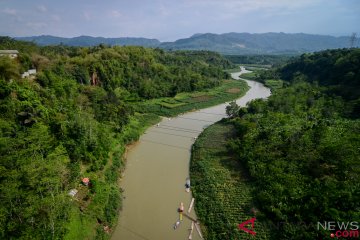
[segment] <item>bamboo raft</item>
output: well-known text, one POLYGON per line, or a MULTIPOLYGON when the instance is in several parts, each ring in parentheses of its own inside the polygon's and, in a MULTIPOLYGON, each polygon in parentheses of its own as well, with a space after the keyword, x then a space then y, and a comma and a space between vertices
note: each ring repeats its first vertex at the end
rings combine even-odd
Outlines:
POLYGON ((191 226, 189 230, 190 230, 189 236, 188 239, 191 240, 192 240, 192 236, 194 227, 194 221, 192 221, 191 224, 191 226))
POLYGON ((188 211, 188 213, 190 213, 192 209, 194 202, 194 200, 196 199, 192 198, 188 211))
POLYGON ((185 213, 183 213, 183 215, 192 221, 197 222, 197 219, 195 219, 187 214, 185 213))
POLYGON ((195 199, 193 197, 192 199, 186 214, 183 210, 183 203, 181 203, 179 210, 179 219, 174 225, 174 229, 176 229, 180 224, 183 219, 183 215, 184 216, 190 220, 191 220, 191 225, 189 229, 189 234, 188 239, 191 240, 192 240, 193 230, 194 232, 194 226, 199 235, 202 240, 203 238, 203 236, 201 232, 198 220, 194 218, 189 215, 191 211, 193 208, 195 199))

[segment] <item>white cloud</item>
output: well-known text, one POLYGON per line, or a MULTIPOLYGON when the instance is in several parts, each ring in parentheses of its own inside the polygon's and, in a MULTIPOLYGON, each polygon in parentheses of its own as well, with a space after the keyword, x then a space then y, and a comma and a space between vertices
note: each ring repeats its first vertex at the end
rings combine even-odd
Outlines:
POLYGON ((4 10, 0 10, 0 16, 2 12, 3 13, 9 16, 12 16, 7 18, 8 21, 14 21, 18 23, 21 23, 23 21, 22 17, 19 13, 18 10, 9 8, 5 8, 4 10))
POLYGON ((44 28, 48 26, 46 23, 42 22, 29 22, 25 24, 27 25, 25 26, 27 26, 32 29, 35 30, 43 29, 44 28))
POLYGON ((44 13, 48 11, 46 7, 47 6, 42 5, 38 5, 40 6, 37 6, 37 10, 40 12, 43 12, 44 13))
POLYGON ((90 12, 86 11, 83 12, 83 17, 86 21, 90 21, 91 20, 91 16, 90 12))
MULTIPOLYGON (((247 20, 247 25, 252 25, 256 22, 266 19, 278 18, 284 18, 295 13, 307 12, 313 9, 318 9, 325 0, 301 0, 297 1, 287 0, 185 0, 182 11, 180 15, 186 14, 188 16, 193 19, 196 17, 195 23, 197 22, 201 24, 205 22, 219 26, 221 23, 224 27, 224 31, 241 31, 245 29, 244 25, 236 27, 229 28, 229 30, 225 30, 227 26, 234 26, 233 22, 243 22, 247 20), (200 13, 195 12, 200 9, 200 13)), ((217 29, 213 26, 207 29, 217 29)))
POLYGON ((16 16, 17 16, 17 10, 8 8, 5 8, 2 12, 9 15, 16 16))
POLYGON ((110 11, 110 16, 113 18, 118 18, 122 16, 122 14, 117 10, 114 10, 110 11))
POLYGON ((162 4, 159 6, 159 11, 160 15, 164 16, 168 16, 171 15, 171 11, 166 7, 162 4))
POLYGON ((283 0, 186 0, 186 3, 191 6, 209 6, 214 7, 219 10, 225 10, 230 12, 239 13, 249 12, 254 11, 261 10, 265 10, 265 11, 273 9, 293 10, 311 6, 315 5, 324 1, 325 0, 303 0, 299 1, 283 0))
POLYGON ((52 20, 54 20, 56 22, 60 22, 61 21, 61 17, 57 15, 53 15, 51 16, 52 20))

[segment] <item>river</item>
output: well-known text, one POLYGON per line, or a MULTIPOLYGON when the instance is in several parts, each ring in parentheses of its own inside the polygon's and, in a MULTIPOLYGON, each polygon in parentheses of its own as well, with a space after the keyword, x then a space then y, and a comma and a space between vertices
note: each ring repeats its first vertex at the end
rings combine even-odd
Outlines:
MULTIPOLYGON (((191 194, 185 191, 185 182, 189 174, 189 164, 192 144, 204 128, 226 117, 225 112, 226 103, 216 106, 184 114, 171 119, 165 118, 157 125, 150 128, 143 134, 138 142, 129 151, 127 155, 127 164, 121 184, 124 191, 123 209, 120 213, 118 224, 112 236, 111 240, 183 240, 188 239, 191 221, 184 217, 179 227, 174 231, 173 224, 178 220, 179 216, 177 212, 180 202, 184 203, 186 212, 191 200, 191 194)), ((251 87, 247 94, 236 101, 238 105, 245 106, 247 102, 257 98, 267 98, 271 91, 260 83, 246 80, 247 84, 251 87)), ((239 79, 240 74, 248 71, 241 67, 241 72, 231 74, 234 79, 239 79)), ((194 228, 193 240, 201 239, 194 228)), ((190 216, 197 218, 193 209, 190 216)))

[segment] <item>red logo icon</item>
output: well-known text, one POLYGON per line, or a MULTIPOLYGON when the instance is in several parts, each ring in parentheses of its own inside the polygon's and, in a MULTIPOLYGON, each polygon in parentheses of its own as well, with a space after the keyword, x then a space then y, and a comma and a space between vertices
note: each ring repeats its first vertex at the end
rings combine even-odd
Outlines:
POLYGON ((254 225, 256 218, 252 218, 248 220, 243 222, 238 225, 238 228, 252 235, 256 235, 256 232, 253 231, 245 227, 245 225, 247 225, 251 223, 251 225, 252 227, 250 228, 254 229, 254 225))

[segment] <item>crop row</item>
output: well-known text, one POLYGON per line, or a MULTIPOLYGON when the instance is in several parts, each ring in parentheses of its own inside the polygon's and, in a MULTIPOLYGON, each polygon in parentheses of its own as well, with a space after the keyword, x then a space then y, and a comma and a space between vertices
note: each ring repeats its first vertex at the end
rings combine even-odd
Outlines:
MULTIPOLYGON (((197 201, 196 208, 197 214, 206 228, 205 235, 207 239, 254 239, 253 236, 238 229, 238 225, 242 222, 254 217, 254 211, 255 207, 252 196, 252 189, 251 184, 242 173, 244 171, 238 171, 241 167, 237 161, 225 153, 226 149, 225 143, 227 139, 225 132, 231 130, 231 126, 223 123, 218 123, 206 129, 200 136, 193 148, 191 164, 191 175, 193 186, 193 193, 197 201), (217 141, 210 141, 215 138, 217 141)), ((268 239, 268 230, 259 222, 255 222, 256 239, 268 239)))

